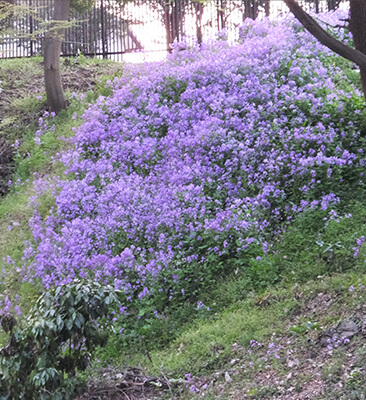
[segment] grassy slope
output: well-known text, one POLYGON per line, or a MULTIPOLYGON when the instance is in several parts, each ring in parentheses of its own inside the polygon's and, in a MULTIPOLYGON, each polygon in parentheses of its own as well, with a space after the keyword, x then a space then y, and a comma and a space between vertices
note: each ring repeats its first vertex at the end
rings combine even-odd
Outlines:
MULTIPOLYGON (((366 206, 359 204, 349 204, 353 217, 330 223, 325 229, 322 215, 310 214, 299 220, 288 234, 277 243, 274 255, 266 257, 254 265, 245 276, 238 275, 229 281, 219 283, 213 293, 205 294, 203 301, 212 308, 195 321, 182 328, 177 338, 163 349, 155 350, 147 343, 152 364, 144 351, 133 351, 120 348, 121 343, 112 341, 99 355, 104 362, 139 365, 153 372, 183 379, 186 373, 193 374, 193 381, 184 383, 175 394, 176 398, 194 397, 215 398, 278 398, 285 399, 320 398, 360 399, 366 375, 363 369, 366 351, 360 333, 349 344, 331 351, 319 343, 321 332, 343 320, 353 319, 362 325, 365 309, 366 291, 362 288, 349 293, 350 285, 366 284, 364 269, 364 253, 354 260, 352 248, 358 236, 366 234, 366 206), (266 355, 269 343, 274 343, 279 359, 274 354, 266 355), (264 344, 248 353, 253 338, 264 344), (201 391, 197 395, 185 388, 193 386, 201 391), (262 284, 253 289, 253 281, 257 281, 260 276, 262 284), (290 328, 293 324, 297 333, 291 334, 290 328)), ((29 235, 27 224, 30 214, 27 204, 33 172, 55 174, 61 167, 52 162, 52 157, 68 144, 61 141, 50 131, 45 134, 40 148, 34 145, 34 136, 44 103, 36 97, 42 95, 42 70, 39 59, 0 61, 0 79, 7 98, 2 97, 2 111, 1 134, 11 141, 18 139, 21 143, 14 180, 20 178, 25 184, 13 189, 0 203, 0 258, 10 255, 18 260, 22 254, 23 242, 29 235), (27 158, 20 156, 29 153, 27 158)), ((87 102, 73 99, 68 110, 54 119, 57 135, 68 137, 72 134, 72 127, 81 122, 80 118, 72 119, 74 113, 81 115, 87 102)), ((102 74, 116 74, 116 65, 81 61, 83 74, 91 76, 90 82, 97 81, 102 74)), ((70 90, 78 92, 87 91, 91 86, 72 87, 81 65, 72 62, 65 67, 70 90)), ((35 296, 34 289, 16 282, 9 282, 8 290, 20 291, 24 299, 35 296)), ((102 84, 93 92, 89 91, 86 101, 92 102, 99 93, 105 94, 102 84)))
MULTIPOLYGON (((55 125, 55 131, 47 130, 42 136, 42 144, 38 147, 34 141, 35 133, 39 127, 39 118, 43 115, 46 105, 44 99, 42 58, 35 57, 31 59, 0 60, 0 86, 2 90, 0 101, 0 135, 12 143, 19 141, 19 147, 16 151, 14 173, 11 179, 13 183, 8 194, 5 198, 0 199, 0 261, 9 255, 12 259, 19 260, 22 256, 25 241, 30 237, 28 222, 33 213, 27 205, 29 196, 33 193, 33 174, 40 176, 57 174, 63 167, 53 161, 53 157, 68 145, 61 137, 70 138, 73 134, 73 127, 78 126, 82 121, 81 117, 89 102, 94 102, 100 94, 107 94, 105 87, 106 80, 122 74, 122 65, 104 60, 79 58, 63 60, 62 69, 64 87, 69 103, 69 107, 54 118, 49 119, 49 126, 55 125), (81 94, 86 96, 83 100, 79 99, 81 94), (13 184, 19 179, 19 184, 13 184)), ((7 291, 19 293, 23 299, 24 304, 28 304, 28 300, 38 296, 38 291, 35 287, 17 282, 14 277, 11 282, 7 282, 7 291)), ((44 208, 48 209, 47 199, 44 199, 44 208)))
MULTIPOLYGON (((261 306, 260 297, 254 296, 230 307, 214 321, 197 323, 180 336, 168 350, 150 353, 154 364, 155 372, 169 374, 173 370, 182 374, 192 371, 192 375, 197 376, 192 382, 208 398, 227 393, 228 398, 271 398, 270 391, 274 395, 289 394, 291 388, 295 388, 299 395, 294 394, 292 398, 302 398, 300 394, 304 388, 304 382, 313 387, 314 398, 321 394, 319 386, 329 392, 336 389, 337 382, 350 383, 347 375, 358 362, 358 358, 366 349, 359 336, 349 344, 331 352, 319 343, 320 332, 344 319, 361 317, 357 305, 366 300, 365 291, 358 291, 354 294, 348 291, 348 283, 365 279, 350 273, 310 282, 302 286, 293 285, 286 288, 270 290, 267 305, 261 306), (336 365, 345 349, 350 356, 331 377, 327 369, 331 369, 336 365), (250 343, 254 339, 263 345, 251 348, 250 343), (277 349, 276 353, 268 354, 269 347, 277 349), (321 382, 316 382, 318 378, 313 368, 321 375, 321 382), (225 377, 227 371, 232 381, 225 377), (291 329, 295 330, 298 334, 292 334, 291 329)), ((359 375, 360 380, 364 379, 363 373, 359 375)), ((362 381, 358 387, 362 389, 362 381)))

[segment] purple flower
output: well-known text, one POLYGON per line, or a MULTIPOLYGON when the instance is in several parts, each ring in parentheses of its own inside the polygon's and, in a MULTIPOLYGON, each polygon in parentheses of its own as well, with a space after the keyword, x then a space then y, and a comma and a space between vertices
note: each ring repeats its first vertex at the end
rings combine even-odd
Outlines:
POLYGON ((198 393, 200 392, 199 387, 198 389, 195 385, 191 385, 189 389, 190 391, 190 392, 194 393, 198 393))

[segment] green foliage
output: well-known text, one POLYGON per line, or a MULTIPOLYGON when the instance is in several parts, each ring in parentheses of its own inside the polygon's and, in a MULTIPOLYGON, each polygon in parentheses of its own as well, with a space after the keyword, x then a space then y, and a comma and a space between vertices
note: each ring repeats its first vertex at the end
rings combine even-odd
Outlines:
POLYGON ((92 350, 97 346, 106 345, 109 324, 100 325, 101 319, 106 317, 112 305, 119 306, 118 292, 114 291, 111 287, 94 282, 76 280, 68 284, 51 289, 39 298, 23 326, 14 329, 17 321, 9 314, 3 315, 0 321, 3 330, 9 334, 9 344, 0 350, 0 392, 1 398, 9 400, 63 400, 72 399, 84 383, 77 373, 85 370, 89 362, 92 350))
POLYGON ((0 37, 8 32, 11 26, 11 19, 13 15, 14 11, 14 0, 5 0, 0 2, 0 37))
MULTIPOLYGON (((16 149, 14 173, 10 179, 13 183, 8 194, 0 200, 0 260, 2 260, 2 267, 8 270, 14 266, 3 261, 9 255, 14 262, 22 261, 24 246, 24 241, 31 239, 28 221, 32 216, 32 210, 28 207, 29 197, 34 194, 33 181, 35 172, 41 175, 48 174, 62 174, 64 167, 51 159, 69 144, 60 138, 68 138, 73 135, 73 128, 81 123, 81 117, 86 107, 97 99, 100 93, 101 87, 95 90, 90 90, 91 82, 96 81, 105 74, 109 75, 114 71, 121 69, 120 64, 114 63, 107 60, 91 59, 74 59, 69 63, 63 62, 62 69, 70 90, 69 95, 69 108, 53 118, 49 117, 49 129, 43 129, 39 147, 35 142, 35 132, 40 129, 38 125, 39 119, 43 114, 38 110, 46 104, 40 98, 43 94, 43 70, 41 56, 27 59, 2 59, 0 63, 0 76, 1 86, 4 90, 0 99, 0 128, 1 134, 10 143, 19 142, 19 148, 16 149), (77 79, 80 63, 90 74, 84 83, 89 80, 90 84, 80 86, 77 79), (84 97, 79 93, 85 90, 89 90, 84 97), (15 184, 19 178, 21 182, 15 184)), ((19 294, 21 298, 19 305, 26 313, 30 310, 39 295, 39 288, 37 284, 30 285, 23 282, 18 276, 7 274, 4 287, 7 295, 13 298, 19 294)), ((46 192, 41 201, 41 210, 44 217, 49 216, 49 210, 54 204, 46 192)), ((5 335, 0 333, 0 346, 6 339, 5 335)))
POLYGON ((30 96, 29 96, 22 98, 18 98, 13 101, 12 104, 18 111, 18 112, 22 112, 28 114, 35 113, 37 114, 44 110, 46 106, 46 102, 45 101, 41 101, 34 95, 30 96))
MULTIPOLYGON (((181 374, 187 371, 201 373, 224 364, 232 344, 237 341, 246 346, 252 338, 268 337, 274 330, 287 330, 289 321, 284 320, 285 311, 298 307, 299 299, 294 299, 291 292, 272 295, 273 284, 303 283, 320 275, 358 268, 364 260, 354 259, 352 249, 358 237, 366 234, 365 226, 366 216, 363 190, 353 191, 340 183, 336 191, 342 195, 342 206, 337 206, 336 211, 342 218, 331 219, 328 213, 321 210, 309 210, 292 222, 286 233, 277 235, 272 249, 265 255, 260 244, 241 258, 225 258, 208 249, 213 241, 210 232, 205 232, 198 240, 197 233, 182 238, 186 248, 194 248, 193 254, 208 255, 207 269, 203 272, 198 263, 187 264, 177 256, 175 265, 150 286, 152 294, 139 299, 136 295, 128 302, 126 314, 117 321, 118 329, 124 328, 124 336, 111 334, 108 346, 102 352, 100 359, 109 360, 127 353, 131 354, 137 348, 144 352, 177 340, 165 351, 155 351, 152 355, 155 367, 181 374), (266 298, 269 294, 269 307, 260 301, 252 300, 266 298), (196 307, 199 300, 210 307, 196 307), (195 318, 195 322, 184 329, 184 325, 195 318), (349 218, 343 216, 348 213, 354 216, 349 218)), ((82 382, 75 374, 85 369, 88 354, 94 346, 105 342, 107 333, 93 323, 108 312, 111 302, 117 302, 115 297, 110 298, 104 288, 86 283, 96 295, 84 291, 84 283, 66 286, 58 293, 52 290, 40 298, 24 327, 10 329, 11 320, 5 318, 3 327, 11 330, 9 345, 2 350, 0 368, 1 396, 11 399, 67 399, 75 393, 82 382), (91 306, 91 298, 97 299, 91 306)), ((32 172, 47 169, 52 155, 65 144, 58 141, 57 136, 70 136, 76 123, 71 117, 73 113, 82 114, 84 103, 73 99, 69 108, 54 119, 56 130, 44 132, 39 148, 34 143, 34 129, 29 130, 23 141, 17 163, 17 175, 24 180, 31 176, 32 172)), ((15 210, 12 219, 24 214, 23 220, 30 219, 24 206, 28 196, 24 195, 25 184, 0 204, 0 215, 3 219, 0 231, 0 236, 13 243, 3 245, 0 237, 1 255, 12 254, 23 255, 19 246, 19 230, 7 231, 9 215, 15 210)), ((329 119, 342 116, 346 133, 348 123, 354 123, 365 129, 366 113, 353 114, 354 108, 364 110, 359 96, 351 96, 340 112, 337 104, 328 106, 329 119)), ((11 102, 15 109, 28 113, 38 113, 43 105, 33 96, 11 102)), ((100 94, 107 96, 112 93, 112 85, 105 84, 122 74, 118 71, 102 79, 95 92, 88 95, 87 100, 92 101, 100 94)), ((166 85, 165 100, 178 102, 184 88, 181 82, 171 81, 166 85)), ((289 329, 301 337, 309 330, 318 330, 318 323, 304 322, 289 329)), ((214 185, 206 189, 214 200, 222 201, 228 193, 217 191, 214 185)), ((315 122, 306 99, 301 105, 310 126, 315 122)), ((42 216, 46 217, 53 204, 46 195, 42 199, 42 216)), ((350 375, 348 386, 350 390, 361 386, 356 369, 354 375, 350 375)), ((240 246, 234 230, 230 239, 222 237, 222 241, 228 239, 228 246, 240 246)), ((338 177, 348 182, 357 182, 360 171, 355 170, 352 176, 338 177)), ((357 77, 357 72, 348 71, 351 83, 343 81, 338 85, 351 84, 357 77)), ((347 135, 343 143, 352 149, 351 139, 347 135)), ((125 244, 125 234, 121 232, 120 242, 125 244)), ((31 289, 22 287, 24 292, 31 293, 31 289)), ((263 388, 263 399, 268 390, 263 388)))
POLYGON ((72 10, 73 11, 81 13, 92 9, 93 6, 95 1, 93 0, 71 0, 70 3, 70 7, 72 10))
POLYGON ((309 331, 312 330, 319 330, 321 329, 318 323, 310 321, 308 321, 301 324, 295 325, 290 327, 289 329, 291 333, 296 335, 303 336, 309 331))
POLYGON ((280 390, 273 386, 262 386, 253 393, 253 394, 257 400, 262 399, 272 398, 280 394, 280 390))
MULTIPOLYGON (((176 336, 184 324, 195 318, 207 318, 210 314, 210 308, 206 302, 212 303, 211 293, 218 288, 218 282, 223 282, 236 270, 246 270, 245 276, 251 283, 250 288, 266 287, 278 280, 275 270, 271 270, 270 257, 259 264, 255 259, 261 246, 257 249, 253 246, 243 258, 227 257, 223 259, 213 247, 211 250, 213 236, 211 232, 202 233, 199 240, 193 231, 190 236, 182 237, 182 242, 197 253, 202 253, 202 257, 206 256, 206 268, 202 268, 199 261, 188 263, 177 254, 175 262, 170 269, 166 269, 157 277, 153 280, 144 282, 150 293, 142 297, 137 294, 130 293, 130 301, 126 302, 126 316, 116 324, 125 330, 123 343, 118 344, 119 338, 112 339, 113 346, 121 351, 124 346, 126 351, 131 351, 131 347, 141 349, 149 349, 159 346, 164 346, 176 336), (262 273, 268 272, 267 276, 262 273), (240 268, 244 266, 248 268, 240 268)), ((131 275, 134 271, 126 271, 130 282, 138 281, 139 277, 131 275)), ((118 242, 125 244, 127 239, 121 237, 118 242)), ((231 240, 231 245, 235 246, 235 241, 231 240)), ((233 232, 233 237, 237 233, 233 232)))
POLYGON ((123 74, 123 70, 121 67, 121 69, 109 75, 103 76, 99 83, 97 84, 96 89, 100 95, 107 97, 112 95, 113 93, 113 81, 115 81, 115 79, 121 78, 123 74))

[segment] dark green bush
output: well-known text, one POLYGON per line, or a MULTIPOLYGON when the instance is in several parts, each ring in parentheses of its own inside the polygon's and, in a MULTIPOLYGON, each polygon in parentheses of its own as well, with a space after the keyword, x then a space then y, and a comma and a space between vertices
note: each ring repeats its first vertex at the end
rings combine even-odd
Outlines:
POLYGON ((23 326, 17 327, 15 318, 8 314, 3 314, 0 320, 3 330, 9 334, 9 344, 0 350, 0 398, 5 400, 65 400, 74 398, 82 387, 84 382, 79 373, 87 368, 93 352, 97 345, 102 346, 106 344, 110 324, 101 325, 100 320, 106 316, 112 304, 119 305, 118 294, 112 287, 93 282, 77 280, 71 283, 51 289, 40 297, 23 326))

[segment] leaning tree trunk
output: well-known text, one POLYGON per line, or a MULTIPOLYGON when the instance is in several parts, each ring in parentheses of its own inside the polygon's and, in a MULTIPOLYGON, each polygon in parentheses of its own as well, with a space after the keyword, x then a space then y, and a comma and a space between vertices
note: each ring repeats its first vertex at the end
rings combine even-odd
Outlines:
POLYGON ((53 20, 57 25, 51 26, 46 36, 44 44, 44 69, 45 85, 47 97, 47 101, 50 111, 57 113, 66 107, 66 101, 62 85, 60 69, 60 59, 61 47, 65 31, 65 26, 63 26, 62 21, 67 21, 70 13, 70 0, 55 0, 54 7, 53 20))
MULTIPOLYGON (((355 48, 366 55, 366 1, 352 0, 350 2, 350 23, 349 27, 354 39, 355 48)), ((360 64, 360 69, 361 79, 363 91, 366 98, 366 66, 360 64)))
POLYGON ((317 39, 324 45, 336 53, 358 65, 361 71, 363 92, 366 100, 366 31, 366 0, 350 0, 351 17, 350 26, 354 39, 356 49, 349 47, 333 37, 327 32, 308 14, 301 7, 295 0, 284 0, 284 1, 291 11, 304 27, 317 39))

